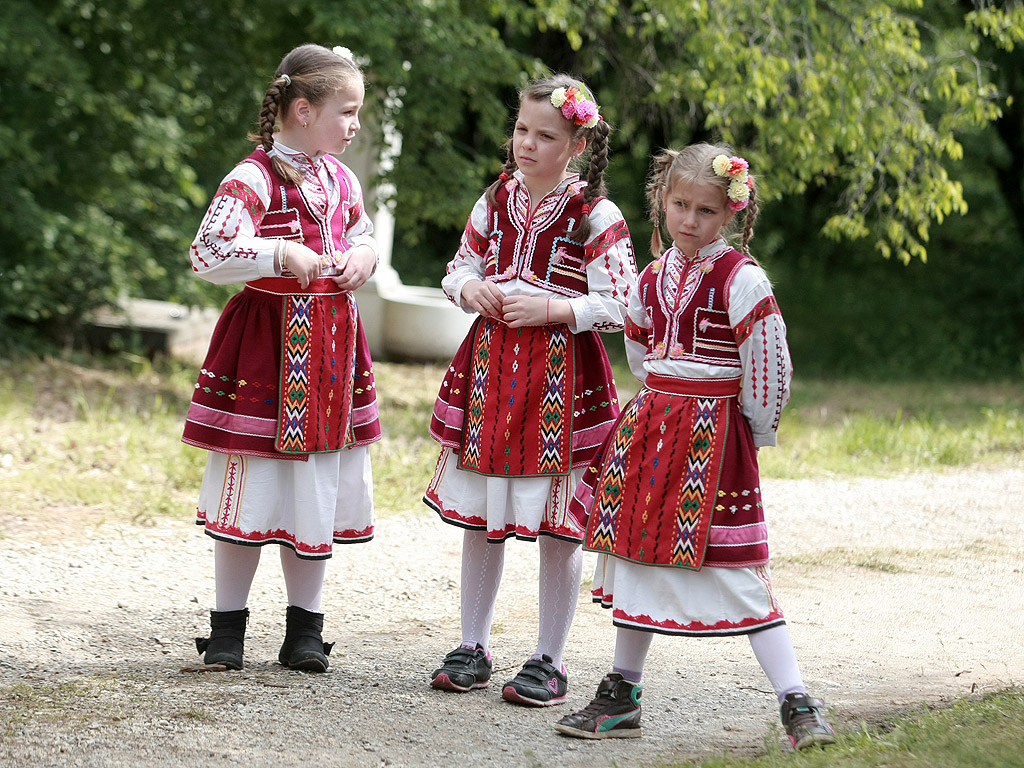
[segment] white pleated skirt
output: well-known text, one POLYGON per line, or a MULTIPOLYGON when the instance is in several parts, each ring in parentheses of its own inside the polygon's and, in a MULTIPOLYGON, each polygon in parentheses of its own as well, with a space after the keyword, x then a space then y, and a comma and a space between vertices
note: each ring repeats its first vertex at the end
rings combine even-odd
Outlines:
POLYGON ((373 482, 368 445, 340 451, 310 455, 307 462, 209 452, 197 508, 197 524, 204 525, 207 534, 219 540, 255 546, 275 543, 291 547, 299 557, 313 559, 330 558, 333 542, 350 543, 369 541, 373 535, 373 482))
POLYGON ((747 634, 785 623, 784 616, 772 593, 770 568, 766 566, 735 568, 706 567, 696 571, 682 568, 643 565, 604 554, 598 556, 592 590, 593 600, 612 610, 614 625, 665 634, 708 636, 747 634))
POLYGON ((458 454, 446 447, 441 449, 435 471, 424 497, 424 502, 438 513, 443 520, 459 527, 486 531, 489 541, 502 541, 510 537, 534 541, 541 533, 572 541, 582 541, 585 532, 569 514, 569 505, 574 491, 586 468, 577 469, 566 475, 531 477, 490 476, 458 469, 458 454))

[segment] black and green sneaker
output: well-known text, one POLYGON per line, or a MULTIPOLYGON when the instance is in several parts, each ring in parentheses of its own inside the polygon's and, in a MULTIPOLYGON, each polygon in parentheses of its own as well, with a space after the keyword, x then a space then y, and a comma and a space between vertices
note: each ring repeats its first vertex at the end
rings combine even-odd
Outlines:
POLYGON ((598 687, 596 697, 583 709, 560 719, 555 725, 556 730, 568 736, 592 739, 619 738, 635 738, 643 736, 640 727, 642 684, 626 682, 619 673, 610 673, 604 677, 598 687))
POLYGON ((786 694, 780 709, 780 714, 786 733, 795 749, 802 750, 815 746, 825 746, 836 742, 833 730, 826 721, 822 712, 824 705, 821 700, 813 698, 802 691, 786 694))
POLYGON ((480 643, 474 646, 461 645, 446 655, 440 668, 434 671, 431 678, 431 687, 458 692, 465 692, 475 689, 487 687, 491 676, 492 664, 480 643))

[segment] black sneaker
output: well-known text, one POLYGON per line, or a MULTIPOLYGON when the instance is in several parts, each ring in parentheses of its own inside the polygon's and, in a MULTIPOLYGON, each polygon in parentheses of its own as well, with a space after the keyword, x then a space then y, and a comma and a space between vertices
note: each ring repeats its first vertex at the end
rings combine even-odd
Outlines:
POLYGON ((555 725, 556 730, 569 736, 592 739, 619 738, 635 738, 643 736, 640 727, 642 684, 626 682, 619 673, 610 673, 604 677, 598 687, 596 698, 582 710, 563 717, 555 725))
POLYGON ((531 706, 551 706, 564 703, 566 699, 567 685, 567 676, 552 665, 552 658, 544 654, 540 659, 528 659, 522 669, 512 680, 505 684, 502 693, 502 698, 510 702, 531 706))
POLYGON ((833 729, 829 726, 822 713, 824 705, 821 700, 812 698, 805 693, 795 692, 786 695, 780 709, 781 720, 794 749, 801 750, 816 746, 825 746, 836 742, 833 729))
POLYGON ((475 689, 487 687, 491 676, 492 663, 480 644, 476 644, 475 648, 465 645, 461 645, 446 655, 440 668, 434 671, 431 678, 431 687, 458 692, 465 692, 475 689))

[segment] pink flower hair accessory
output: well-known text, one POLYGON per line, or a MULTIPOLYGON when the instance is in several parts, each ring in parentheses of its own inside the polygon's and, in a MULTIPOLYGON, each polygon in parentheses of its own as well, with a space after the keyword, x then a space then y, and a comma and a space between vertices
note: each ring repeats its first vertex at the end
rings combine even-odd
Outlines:
POLYGON ((582 126, 589 129, 594 127, 602 118, 600 114, 600 108, 594 100, 587 98, 577 87, 559 87, 553 91, 550 97, 551 104, 560 111, 565 118, 573 121, 575 125, 582 126))
POLYGON ((712 166, 714 172, 717 176, 730 178, 727 194, 729 208, 734 211, 740 211, 746 208, 749 202, 749 196, 754 187, 754 182, 748 171, 749 165, 745 159, 736 156, 730 157, 724 154, 720 154, 713 159, 712 166))

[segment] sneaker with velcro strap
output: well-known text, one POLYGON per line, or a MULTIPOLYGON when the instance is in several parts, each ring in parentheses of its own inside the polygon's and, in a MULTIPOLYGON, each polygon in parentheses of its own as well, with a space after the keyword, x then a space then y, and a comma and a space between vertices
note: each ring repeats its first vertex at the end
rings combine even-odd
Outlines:
POLYGON ((433 672, 430 683, 432 687, 457 692, 464 692, 487 687, 491 676, 492 664, 490 658, 478 642, 475 646, 464 644, 456 648, 445 656, 440 667, 433 672))
POLYGON ((820 699, 813 698, 803 692, 792 692, 784 697, 780 710, 781 719, 787 735, 795 749, 802 750, 817 746, 825 746, 836 743, 834 731, 825 719, 823 712, 824 704, 820 699))
POLYGON ((530 706, 552 706, 566 702, 567 677, 564 672, 554 667, 550 656, 543 655, 540 657, 527 660, 520 672, 503 687, 502 698, 510 702, 530 706))

